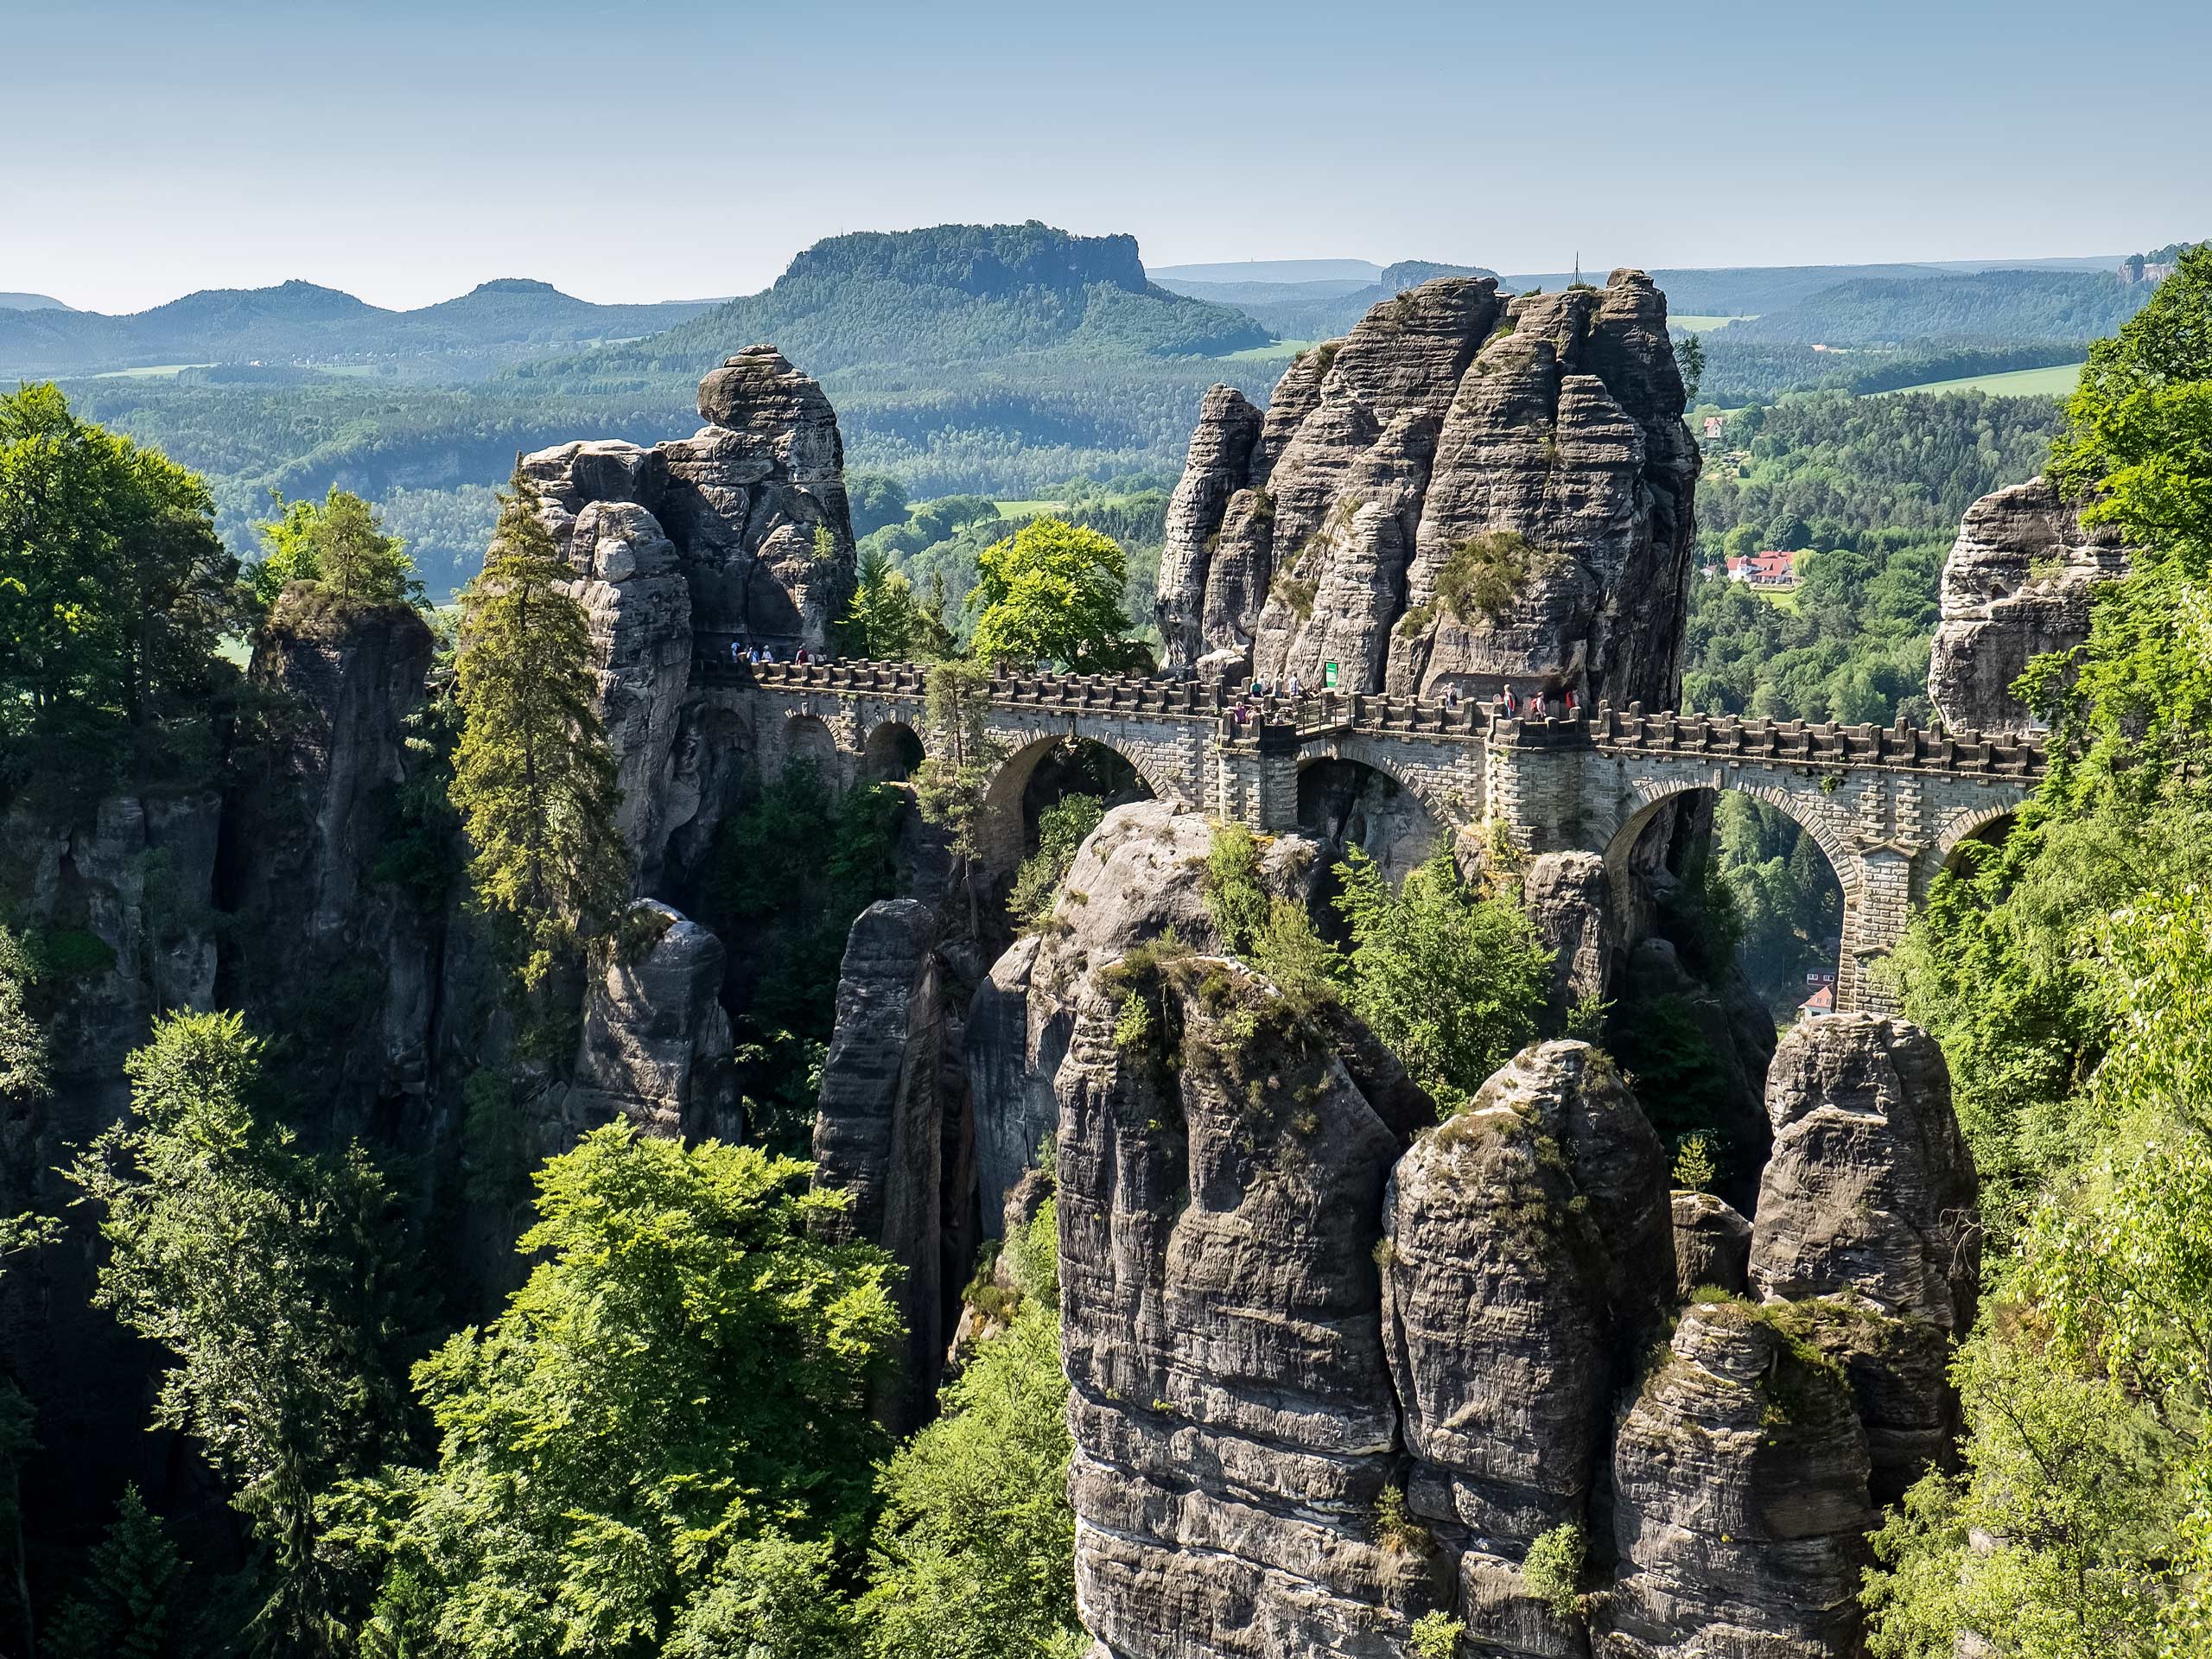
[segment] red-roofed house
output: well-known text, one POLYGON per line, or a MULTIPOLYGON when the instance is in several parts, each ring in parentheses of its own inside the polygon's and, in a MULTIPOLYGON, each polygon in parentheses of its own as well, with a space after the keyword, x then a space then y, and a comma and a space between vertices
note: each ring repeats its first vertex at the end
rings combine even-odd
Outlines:
POLYGON ((1751 555, 1732 556, 1726 560, 1728 579, 1761 588, 1788 588, 1799 585, 1795 566, 1796 553, 1780 550, 1768 550, 1751 555))

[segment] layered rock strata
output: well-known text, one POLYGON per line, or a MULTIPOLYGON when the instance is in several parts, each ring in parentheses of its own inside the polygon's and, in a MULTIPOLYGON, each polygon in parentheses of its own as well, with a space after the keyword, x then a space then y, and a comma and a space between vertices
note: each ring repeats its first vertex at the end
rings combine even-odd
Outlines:
POLYGON ((1940 590, 1940 615, 1928 674, 1928 695, 1944 723, 1953 730, 2025 731, 2036 726, 2031 712, 2012 695, 2011 687, 2034 656, 2075 648, 2088 638, 2090 595, 2096 584, 2126 574, 2128 556, 2111 526, 2085 527, 2076 508, 2063 500, 2049 480, 2038 477, 1983 497, 1967 510, 1944 567, 1940 590))
POLYGON ((1459 1614, 1485 1653, 1553 1656, 1582 1652, 1580 1630, 1528 1588, 1516 1571, 1535 1538, 1562 1525, 1582 1529, 1605 1471, 1610 1399, 1630 1357, 1643 1351, 1673 1303, 1675 1274, 1662 1147, 1611 1063, 1581 1042, 1551 1042, 1527 1051, 1491 1078, 1467 1108, 1420 1140, 1398 1163, 1383 1210, 1384 1315, 1391 1368, 1413 1465, 1408 1502, 1457 1555, 1459 1614))
POLYGON ((908 1335, 907 1363, 879 1403, 879 1416, 897 1433, 914 1427, 933 1396, 948 1335, 943 1317, 943 1182, 946 1126, 942 1074, 944 1012, 936 912, 910 898, 874 903, 853 924, 841 969, 835 1031, 823 1068, 813 1147, 817 1185, 842 1192, 849 1203, 825 1224, 835 1236, 865 1239, 886 1249, 903 1269, 895 1293, 908 1335))
POLYGON ((1670 1196, 1678 1299, 1687 1302, 1698 1289, 1709 1287, 1737 1296, 1747 1292, 1752 1224, 1719 1197, 1701 1192, 1676 1190, 1670 1196))
POLYGON ((1789 1309, 1764 1310, 1732 1300, 1696 1305, 1687 1310, 1666 1351, 1621 1422, 1613 1456, 1618 1567, 1611 1592, 1597 1602, 1595 1653, 1602 1659, 1846 1659, 1860 1652, 1858 1587, 1871 1554, 1865 1536, 1877 1517, 1867 1498, 1868 1452, 1849 1390, 1834 1364, 1790 1332, 1789 1309))
POLYGON ((589 988, 573 1078, 565 1098, 565 1116, 570 1136, 621 1117, 646 1135, 668 1139, 741 1138, 744 1126, 736 1095, 732 1025, 718 999, 725 963, 725 950, 714 934, 664 904, 640 900, 624 920, 625 940, 589 988))
POLYGON ((1285 373, 1263 419, 1228 387, 1208 393, 1169 515, 1157 614, 1170 662, 1251 663, 1262 675, 1319 686, 1333 662, 1340 690, 1488 696, 1503 686, 1671 707, 1676 680, 1699 456, 1681 419, 1683 396, 1666 330, 1664 298, 1641 271, 1618 270, 1605 287, 1506 300, 1491 278, 1442 278, 1376 307, 1346 337, 1306 353, 1285 373))
POLYGON ((1385 1363, 1373 1225, 1399 1145, 1326 1043, 1301 1033, 1271 986, 1229 959, 1182 957, 1138 969, 1094 972, 1077 992, 1077 1021, 1059 1075, 1058 1197, 1064 1355, 1070 1379, 1078 1605, 1102 1654, 1147 1659, 1399 1655, 1413 1617, 1436 1599, 1426 1541, 1389 1522, 1399 1426, 1385 1363))
POLYGON ((750 646, 766 646, 785 659, 801 645, 823 655, 854 590, 855 553, 836 415, 817 384, 765 344, 738 353, 702 380, 696 405, 705 427, 694 436, 645 448, 621 441, 574 442, 524 456, 521 473, 538 496, 540 517, 575 572, 598 650, 601 710, 621 772, 623 826, 639 861, 641 891, 658 884, 664 859, 684 867, 703 851, 706 833, 739 782, 722 761, 745 741, 690 683, 695 657, 721 659, 750 646))
POLYGON ((1893 1503, 1930 1463, 1944 1461, 1956 1429, 1956 1404, 1946 1375, 1951 1344, 1972 1325, 1976 1304, 1980 1243, 1976 1171, 1951 1105, 1948 1072, 1940 1048, 1928 1033, 1905 1022, 1866 1014, 1801 1021, 1781 1042, 1770 1071, 1767 1099, 1776 1141, 1761 1183, 1748 1274, 1754 1294, 1770 1301, 1801 1301, 1826 1309, 1815 1340, 1845 1368, 1866 1429, 1877 1499, 1893 1503))

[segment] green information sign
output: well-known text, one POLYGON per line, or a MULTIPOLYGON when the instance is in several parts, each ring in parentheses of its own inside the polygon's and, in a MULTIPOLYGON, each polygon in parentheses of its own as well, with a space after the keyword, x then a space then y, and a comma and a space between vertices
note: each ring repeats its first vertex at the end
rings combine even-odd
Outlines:
POLYGON ((1333 661, 1327 661, 1323 665, 1323 683, 1325 689, 1334 689, 1338 683, 1338 664, 1333 661))

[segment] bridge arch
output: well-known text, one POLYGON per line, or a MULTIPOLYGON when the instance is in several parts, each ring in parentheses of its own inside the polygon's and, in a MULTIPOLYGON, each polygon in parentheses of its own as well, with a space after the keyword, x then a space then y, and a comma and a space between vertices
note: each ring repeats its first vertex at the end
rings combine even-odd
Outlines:
POLYGON ((1128 766, 1135 781, 1151 798, 1188 803, 1184 791, 1171 780, 1160 778, 1143 751, 1108 734, 1086 734, 1061 728, 1042 731, 992 732, 1008 749, 986 791, 978 821, 978 839, 984 865, 998 872, 1012 871, 1027 852, 1027 825, 1024 807, 1025 798, 1039 766, 1065 745, 1090 746, 1116 756, 1128 766))
POLYGON ((868 731, 861 748, 860 776, 862 782, 902 781, 912 777, 926 757, 925 745, 916 728, 906 721, 893 717, 880 721, 868 731))
POLYGON ((1426 775, 1373 744, 1333 739, 1302 747, 1296 758, 1297 822, 1300 829, 1329 842, 1360 845, 1395 881, 1449 841, 1465 817, 1442 802, 1426 775))
POLYGON ((1605 835, 1602 849, 1610 873, 1618 874, 1649 826, 1669 805, 1700 792, 1738 793, 1776 809, 1813 838, 1841 885, 1847 905, 1855 898, 1859 866, 1835 820, 1835 811, 1814 807, 1803 792, 1767 782, 1751 782, 1738 774, 1706 775, 1636 780, 1634 787, 1640 803, 1605 835))
POLYGON ((1954 812, 1943 824, 1929 849, 1929 857, 1925 861, 1930 877, 1937 871, 1955 872, 1961 865, 1962 850, 1969 842, 2002 840, 1987 833, 2001 825, 2008 831, 2023 803, 2000 801, 1954 812))
POLYGON ((783 761, 800 760, 814 766, 836 785, 838 776, 839 747, 835 734, 823 719, 810 714, 792 711, 785 715, 779 734, 783 761))

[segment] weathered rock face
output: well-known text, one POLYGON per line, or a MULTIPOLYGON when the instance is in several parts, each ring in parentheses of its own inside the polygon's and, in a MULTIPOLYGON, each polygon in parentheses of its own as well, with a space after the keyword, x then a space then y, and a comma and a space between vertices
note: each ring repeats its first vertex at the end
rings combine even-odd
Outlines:
POLYGON ((1541 944, 1554 953, 1551 1005, 1560 1016, 1580 1002, 1605 1000, 1609 996, 1618 942, 1607 873, 1603 857, 1591 853, 1561 852, 1541 855, 1530 861, 1523 879, 1522 902, 1541 944))
POLYGON ((675 748, 694 657, 690 595, 673 545, 652 512, 637 504, 591 502, 582 507, 570 532, 571 556, 585 574, 576 590, 588 618, 598 662, 600 710, 618 766, 618 822, 638 863, 638 885, 648 891, 654 882, 671 823, 686 822, 697 807, 696 788, 686 789, 675 774, 675 748))
MULTIPOLYGON (((1654 937, 1642 941, 1629 954, 1618 992, 1622 1003, 1684 1020, 1709 1048, 1716 1065, 1715 1128, 1723 1145, 1728 1172, 1722 1184, 1723 1196, 1744 1209, 1753 1208, 1758 1192, 1758 1175, 1766 1159, 1771 1133, 1763 1100, 1764 1081, 1775 1046, 1773 1020, 1738 971, 1716 988, 1690 973, 1669 940, 1654 937)), ((1646 1103, 1657 1110, 1664 1103, 1648 1099, 1646 1103)))
POLYGON ((1459 1551, 1459 1614, 1484 1652, 1552 1656, 1584 1652, 1580 1628, 1554 1614, 1520 1583, 1516 1570, 1535 1537, 1561 1524, 1582 1525, 1601 1471, 1611 1392, 1672 1306, 1675 1279, 1662 1148, 1611 1063, 1580 1042, 1552 1042, 1525 1052, 1490 1079, 1469 1107, 1419 1141, 1397 1165, 1383 1211, 1384 1308, 1390 1363, 1414 1465, 1408 1503, 1459 1551))
POLYGON ((1927 691, 1945 724, 1954 730, 2024 731, 2034 724, 2031 712, 2010 695, 2010 687, 2033 656, 2081 645, 2089 635, 2089 594, 2095 583, 2126 574, 2128 556, 2111 527, 2088 528, 2048 480, 2039 477, 1985 496, 1968 509, 1944 568, 1940 594, 1940 620, 1931 652, 1927 691))
MULTIPOLYGON (((1004 1194, 1057 1130, 1059 1111, 1052 1084, 1073 1030, 1073 988, 1088 971, 1170 930, 1192 948, 1210 951, 1219 945, 1204 901, 1203 881, 1212 833, 1205 817, 1166 803, 1147 801, 1112 809, 1080 848, 1063 884, 1063 897, 1043 935, 1018 942, 994 965, 969 1007, 965 1043, 975 1110, 978 1187, 982 1216, 995 1217, 1004 1194)), ((1262 854, 1262 879, 1274 892, 1302 892, 1317 863, 1316 849, 1296 836, 1271 842, 1262 854)))
POLYGON ((854 588, 855 556, 836 418, 818 385, 768 346, 753 346, 702 380, 697 408, 707 426, 694 436, 645 448, 616 440, 569 443, 525 456, 522 471, 540 493, 542 518, 576 573, 601 653, 601 699, 625 786, 624 828, 639 855, 641 882, 652 886, 672 843, 681 861, 704 851, 705 830, 727 803, 737 778, 717 763, 743 735, 714 728, 717 714, 688 694, 694 652, 728 654, 733 645, 825 652, 854 588))
POLYGON ((428 1087, 438 926, 410 871, 379 865, 404 829, 399 793, 417 762, 408 747, 409 721, 423 702, 435 639, 420 614, 408 606, 362 606, 329 598, 315 584, 293 583, 282 593, 256 646, 249 676, 258 690, 278 702, 280 741, 255 754, 264 768, 234 790, 222 884, 226 906, 241 914, 257 944, 227 958, 221 1000, 244 1007, 264 1028, 293 1033, 299 1058, 316 1069, 327 1133, 334 1141, 365 1132, 372 1111, 419 1101, 428 1087))
POLYGON ((1866 1427, 1878 1499, 1892 1500, 1933 1461, 1944 1458, 1955 1427, 1955 1406, 1944 1375, 1950 1343, 1972 1325, 1977 1288, 1980 1236, 1975 1168, 1951 1106, 1947 1066, 1933 1038, 1909 1023, 1866 1014, 1801 1021, 1778 1046, 1769 1077, 1768 1105, 1777 1139, 1762 1180, 1750 1262, 1751 1287, 1765 1300, 1834 1300, 1816 1339, 1846 1367, 1866 1427))
POLYGON ((893 899, 871 905, 852 926, 841 971, 835 1033, 824 1065, 814 1141, 817 1185, 844 1192, 849 1205, 830 1224, 836 1235, 875 1242, 905 1269, 895 1294, 910 1337, 907 1365, 878 1406, 887 1426, 902 1433, 918 1422, 935 1389, 944 1347, 941 1253, 944 1119, 940 1074, 943 1011, 935 912, 915 899, 893 899))
POLYGON ((1374 1223, 1398 1145, 1327 1044, 1295 1034, 1272 987, 1230 960, 1187 957, 1134 979, 1094 972, 1077 992, 1077 1026, 1059 1076, 1058 1198, 1064 1354, 1070 1378, 1079 1608, 1103 1654, 1139 1659, 1400 1655, 1413 1617, 1439 1597, 1425 1552, 1377 1529, 1378 1507, 1395 1476, 1398 1423, 1382 1348, 1374 1223), (1147 1010, 1141 1035, 1127 1011, 1132 997, 1147 1010))
POLYGON ((717 999, 725 963, 724 949, 714 934, 663 904, 642 900, 625 922, 626 930, 654 935, 632 956, 620 951, 590 988, 572 1083, 566 1096, 565 1116, 572 1133, 581 1133, 621 1116, 648 1135, 666 1138, 739 1138, 744 1127, 736 1098, 732 1025, 717 999))
POLYGON ((1740 1296, 1746 1291, 1752 1230, 1751 1223, 1719 1198, 1702 1192, 1675 1190, 1670 1196, 1678 1298, 1686 1301, 1700 1287, 1709 1287, 1740 1296))
POLYGON ((1695 1305, 1685 1311, 1665 1358, 1645 1382, 1619 1428, 1614 1454, 1616 1538, 1620 1560, 1612 1592, 1599 1602, 1595 1651, 1604 1659, 1709 1659, 1739 1655, 1764 1659, 1844 1659, 1860 1651, 1857 1589, 1870 1554, 1864 1535, 1877 1518, 1867 1497, 1868 1451, 1848 1390, 1838 1372, 1778 1327, 1792 1310, 1764 1311, 1738 1301, 1695 1305))
POLYGON ((1171 663, 1249 655, 1263 674, 1320 684, 1323 662, 1337 662, 1341 688, 1425 695, 1577 689, 1582 696, 1671 706, 1675 689, 1699 458, 1681 418, 1683 397, 1666 331, 1664 299, 1641 272, 1622 270, 1605 287, 1504 300, 1489 278, 1440 278, 1375 308, 1348 336, 1300 358, 1277 387, 1264 422, 1226 387, 1209 393, 1171 515, 1158 613, 1171 663), (1491 611, 1458 615, 1438 595, 1482 558, 1499 560, 1506 597, 1491 611))

